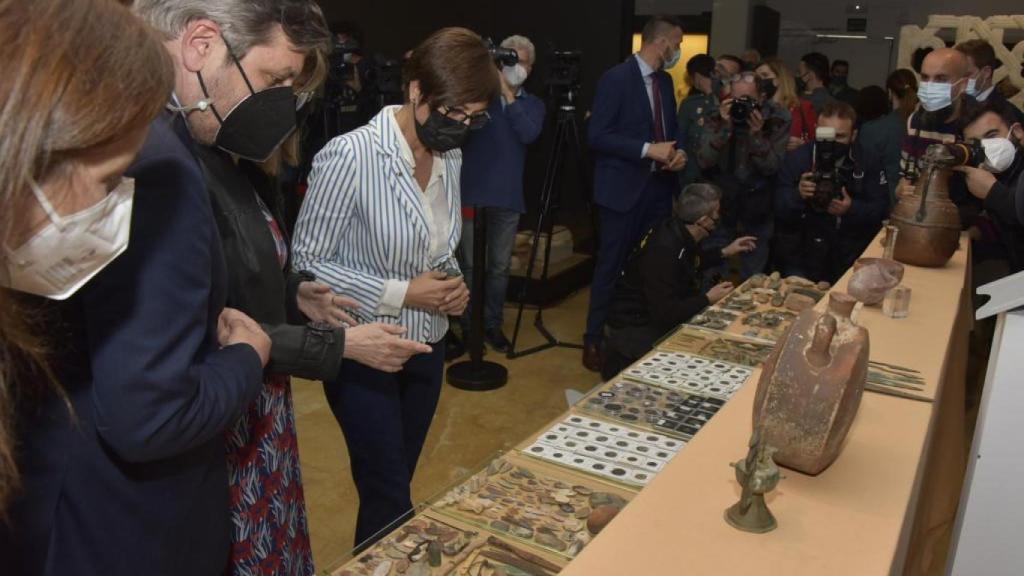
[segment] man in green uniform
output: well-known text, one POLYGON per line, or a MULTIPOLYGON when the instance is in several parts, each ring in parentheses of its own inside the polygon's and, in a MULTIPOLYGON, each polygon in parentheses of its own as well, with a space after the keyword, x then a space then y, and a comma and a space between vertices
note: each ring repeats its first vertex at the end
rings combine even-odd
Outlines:
MULTIPOLYGON (((689 159, 695 159, 704 125, 708 116, 717 112, 718 103, 714 88, 714 81, 716 62, 710 55, 700 54, 691 58, 686 65, 688 81, 691 88, 687 96, 680 105, 678 115, 679 129, 677 141, 689 159)), ((700 169, 697 162, 689 161, 684 169, 679 174, 681 189, 694 182, 700 177, 700 169)))

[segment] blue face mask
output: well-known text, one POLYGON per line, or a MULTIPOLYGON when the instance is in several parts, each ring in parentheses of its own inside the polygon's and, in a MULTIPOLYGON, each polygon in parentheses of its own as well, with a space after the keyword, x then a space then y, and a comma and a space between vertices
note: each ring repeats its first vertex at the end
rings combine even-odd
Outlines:
POLYGON ((929 112, 933 112, 950 107, 953 103, 952 91, 955 83, 931 82, 922 82, 919 87, 918 92, 918 97, 924 110, 929 112))
POLYGON ((672 68, 676 66, 679 62, 681 58, 681 49, 677 47, 669 58, 665 60, 662 66, 662 70, 667 70, 672 68))

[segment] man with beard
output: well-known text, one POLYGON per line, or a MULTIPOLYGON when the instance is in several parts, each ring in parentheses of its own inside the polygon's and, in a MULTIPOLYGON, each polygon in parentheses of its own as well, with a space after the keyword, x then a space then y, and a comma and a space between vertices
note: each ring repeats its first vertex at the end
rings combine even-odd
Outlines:
POLYGON ((995 224, 1000 243, 1005 251, 1012 274, 1024 270, 1024 207, 1017 197, 1018 186, 1024 167, 1024 159, 1019 151, 1024 134, 1024 129, 1016 119, 1015 107, 1005 101, 989 100, 968 112, 964 119, 964 139, 980 141, 985 151, 986 161, 979 167, 962 167, 957 169, 965 175, 967 187, 972 196, 983 201, 985 211, 995 224))
MULTIPOLYGON (((963 53, 951 48, 940 48, 929 53, 923 60, 918 91, 919 107, 908 119, 907 134, 903 141, 901 153, 901 179, 897 189, 897 197, 911 196, 918 179, 922 174, 921 159, 929 146, 936 143, 953 143, 959 139, 959 126, 969 106, 974 103, 974 99, 966 94, 968 67, 967 59, 963 53)), ((970 196, 961 177, 955 177, 950 180, 950 197, 960 210, 961 222, 965 229, 971 227, 981 210, 980 202, 970 196)))

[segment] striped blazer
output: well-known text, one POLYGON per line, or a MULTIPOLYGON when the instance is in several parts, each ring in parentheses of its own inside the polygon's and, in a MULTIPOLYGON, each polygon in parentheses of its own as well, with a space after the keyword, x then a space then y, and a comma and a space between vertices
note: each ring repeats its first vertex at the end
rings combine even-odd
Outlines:
MULTIPOLYGON (((296 269, 310 272, 336 292, 354 299, 360 306, 354 313, 360 322, 383 322, 407 327, 407 338, 434 344, 443 338, 448 328, 447 315, 403 307, 398 316, 384 316, 377 313, 388 280, 409 280, 441 264, 430 260, 430 236, 424 204, 426 199, 408 165, 403 161, 398 138, 402 137, 394 119, 398 105, 385 108, 365 126, 333 139, 315 157, 310 177, 310 186, 300 211, 294 236, 293 251, 296 269)), ((461 151, 456 149, 434 158, 444 163, 442 178, 451 222, 447 260, 452 264, 461 233, 460 176, 462 160, 461 151)))

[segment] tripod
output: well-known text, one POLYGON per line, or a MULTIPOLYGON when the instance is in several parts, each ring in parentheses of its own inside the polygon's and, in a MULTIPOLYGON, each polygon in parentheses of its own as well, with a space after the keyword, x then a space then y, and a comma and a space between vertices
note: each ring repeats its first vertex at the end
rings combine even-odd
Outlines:
POLYGON ((520 288, 518 309, 511 350, 507 356, 510 360, 557 347, 583 349, 582 345, 560 341, 544 326, 543 313, 546 298, 544 297, 549 277, 549 268, 554 222, 554 214, 560 207, 561 177, 566 151, 574 155, 579 171, 580 190, 587 190, 575 107, 570 102, 559 106, 556 122, 555 138, 547 164, 541 194, 541 203, 537 225, 534 231, 526 275, 520 288), (540 276, 536 281, 540 291, 534 321, 534 325, 545 340, 543 344, 517 352, 516 347, 522 323, 528 287, 533 278, 541 235, 546 232, 547 236, 544 258, 540 276))

